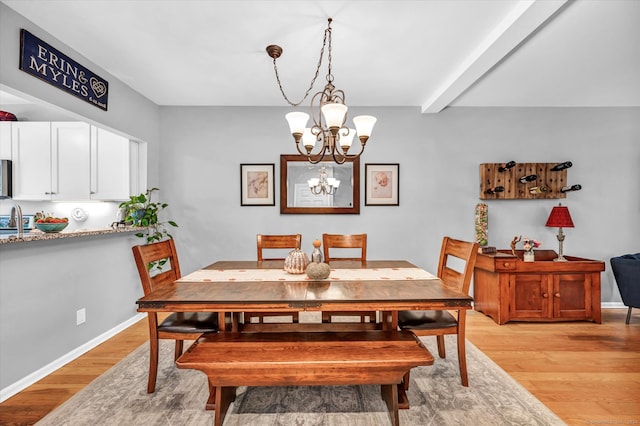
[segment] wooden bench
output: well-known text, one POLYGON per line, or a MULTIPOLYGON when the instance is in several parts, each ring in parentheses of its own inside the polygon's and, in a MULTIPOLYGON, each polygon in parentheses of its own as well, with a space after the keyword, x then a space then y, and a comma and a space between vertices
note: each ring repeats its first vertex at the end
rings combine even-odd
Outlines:
POLYGON ((392 425, 399 425, 398 404, 398 393, 404 374, 414 367, 433 364, 433 356, 412 333, 401 331, 365 331, 358 332, 221 333, 200 337, 176 362, 178 368, 196 369, 204 372, 208 377, 212 398, 215 390, 215 426, 222 425, 229 406, 234 399, 236 386, 297 386, 381 384, 381 394, 388 408, 392 425))

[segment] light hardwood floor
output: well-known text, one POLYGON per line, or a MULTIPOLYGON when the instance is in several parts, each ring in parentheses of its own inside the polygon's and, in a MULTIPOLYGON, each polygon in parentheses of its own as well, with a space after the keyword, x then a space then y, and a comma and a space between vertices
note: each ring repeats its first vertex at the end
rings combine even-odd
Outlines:
MULTIPOLYGON (((640 425, 640 312, 635 310, 630 325, 624 325, 626 309, 605 309, 603 313, 603 323, 599 325, 586 322, 542 323, 511 323, 500 326, 476 311, 468 314, 467 338, 512 376, 569 425, 640 425)), ((11 398, 0 404, 0 425, 32 425, 147 340, 148 334, 146 321, 141 321, 11 398)))

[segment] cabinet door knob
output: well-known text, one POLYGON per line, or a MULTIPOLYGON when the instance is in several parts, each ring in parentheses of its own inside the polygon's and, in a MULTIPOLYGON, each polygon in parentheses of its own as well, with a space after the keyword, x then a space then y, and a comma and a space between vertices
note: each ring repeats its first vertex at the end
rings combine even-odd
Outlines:
POLYGON ((543 293, 542 296, 544 298, 548 298, 548 293, 543 293))
POLYGON ((555 292, 554 297, 559 298, 560 298, 560 293, 556 293, 555 292))

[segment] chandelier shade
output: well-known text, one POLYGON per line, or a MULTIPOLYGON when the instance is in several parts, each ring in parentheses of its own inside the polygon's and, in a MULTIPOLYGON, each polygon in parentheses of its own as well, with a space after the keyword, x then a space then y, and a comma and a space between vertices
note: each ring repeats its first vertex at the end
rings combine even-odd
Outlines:
POLYGON ((315 93, 311 100, 311 115, 298 111, 289 113, 285 115, 298 152, 307 158, 309 162, 315 164, 323 160, 326 155, 331 155, 336 163, 341 164, 348 160, 358 158, 363 152, 377 119, 368 115, 358 116, 353 118, 355 130, 346 127, 348 107, 346 104, 344 92, 334 86, 332 70, 332 18, 328 18, 328 25, 324 32, 324 38, 316 72, 306 93, 301 101, 297 103, 291 102, 285 93, 281 83, 276 63, 276 59, 282 55, 283 50, 280 46, 274 45, 267 46, 266 51, 273 60, 274 69, 279 88, 285 100, 292 106, 298 106, 305 100, 311 91, 318 76, 324 55, 327 46, 328 63, 326 79, 327 83, 322 91, 315 93), (360 147, 357 153, 349 154, 353 138, 357 132, 360 143, 360 147), (313 121, 308 134, 306 131, 309 118, 313 121))
POLYGON ((294 135, 298 134, 301 136, 304 132, 306 126, 309 119, 309 115, 303 112, 291 112, 285 115, 285 116, 290 128, 290 132, 294 135))

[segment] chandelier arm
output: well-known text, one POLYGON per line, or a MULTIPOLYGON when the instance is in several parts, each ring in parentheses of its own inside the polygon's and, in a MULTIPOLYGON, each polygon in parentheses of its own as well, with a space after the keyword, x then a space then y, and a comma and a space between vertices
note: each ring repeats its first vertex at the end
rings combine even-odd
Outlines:
POLYGON ((309 163, 313 164, 317 164, 321 162, 324 158, 326 153, 324 149, 323 150, 316 154, 304 154, 309 162, 309 163))
MULTIPOLYGON (((325 29, 322 47, 320 51, 320 55, 318 61, 316 71, 304 96, 299 102, 295 103, 290 100, 285 93, 280 79, 277 67, 276 62, 277 57, 279 57, 281 53, 277 54, 270 54, 273 59, 273 64, 277 82, 282 95, 287 102, 292 106, 298 106, 306 100, 314 86, 320 70, 322 64, 322 60, 324 56, 325 47, 327 43, 327 34, 329 34, 329 41, 331 38, 331 27, 330 27, 332 19, 329 18, 328 22, 328 27, 325 29)), ((331 68, 330 61, 329 63, 329 74, 331 68)), ((269 50, 269 47, 266 49, 269 50)))
POLYGON ((324 146, 322 150, 315 154, 310 153, 303 151, 300 147, 301 143, 296 143, 296 147, 299 154, 307 158, 308 161, 312 164, 316 164, 323 160, 323 159, 325 155, 325 151, 324 146))
POLYGON ((365 149, 365 144, 363 143, 361 143, 361 147, 358 153, 356 154, 346 155, 345 153, 345 157, 352 159, 354 159, 362 155, 365 149))
POLYGON ((345 163, 348 157, 345 155, 339 153, 337 149, 334 149, 333 153, 332 151, 332 156, 334 160, 337 164, 341 164, 345 163))

